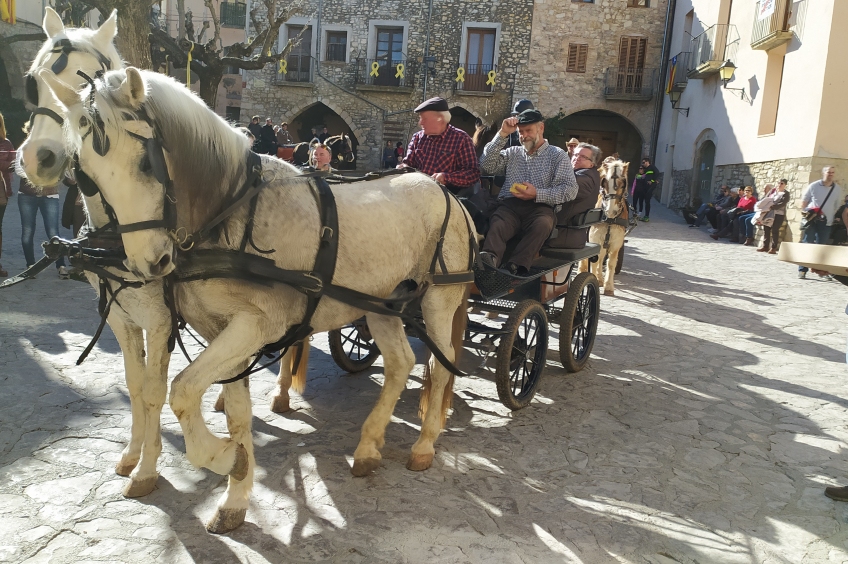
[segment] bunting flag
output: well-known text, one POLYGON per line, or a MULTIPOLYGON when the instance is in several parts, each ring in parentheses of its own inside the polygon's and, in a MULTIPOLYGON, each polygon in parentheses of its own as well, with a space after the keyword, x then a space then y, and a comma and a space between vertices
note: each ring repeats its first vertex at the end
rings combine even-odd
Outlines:
POLYGON ((671 63, 669 71, 669 77, 667 85, 666 94, 669 94, 673 89, 677 63, 677 55, 671 59, 671 63))
POLYGON ((16 24, 15 4, 16 0, 0 0, 0 20, 12 24, 16 24))

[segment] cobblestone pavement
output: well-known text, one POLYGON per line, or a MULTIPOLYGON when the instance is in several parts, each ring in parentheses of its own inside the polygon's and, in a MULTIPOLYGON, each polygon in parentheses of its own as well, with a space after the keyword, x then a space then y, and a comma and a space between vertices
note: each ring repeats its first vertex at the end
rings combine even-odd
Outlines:
MULTIPOLYGON (((566 375, 552 349, 539 395, 530 407, 512 414, 499 403, 491 372, 482 369, 456 383, 455 411, 439 441, 433 468, 416 474, 403 467, 418 430, 417 407, 421 368, 418 364, 388 429, 382 467, 370 478, 354 479, 349 470, 360 427, 379 393, 379 367, 353 377, 345 375, 331 361, 325 337, 315 337, 307 391, 293 400, 296 411, 282 416, 269 412, 267 395, 275 377, 269 370, 251 379, 259 472, 246 524, 226 536, 209 535, 203 528, 226 484, 223 478, 188 464, 180 427, 166 404, 163 414, 163 452, 157 489, 147 497, 128 501, 120 493, 124 480, 112 468, 128 436, 130 417, 118 346, 108 329, 89 360, 79 367, 74 362, 98 323, 92 289, 85 284, 59 280, 51 270, 0 295, 0 560, 18 562, 468 562, 787 563, 848 561, 848 506, 823 497, 824 485, 848 482, 848 395, 845 360, 847 288, 835 282, 796 279, 795 268, 745 246, 715 242, 660 207, 651 224, 641 224, 632 236, 614 297, 603 297, 599 334, 590 365, 579 374, 566 375)), ((15 199, 6 214, 4 264, 11 273, 23 268, 15 199)), ((225 432, 224 415, 212 412, 215 388, 205 396, 204 414, 216 433, 225 432)), ((482 360, 469 352, 463 365, 471 369, 482 360)), ((171 377, 186 363, 174 355, 171 377)))

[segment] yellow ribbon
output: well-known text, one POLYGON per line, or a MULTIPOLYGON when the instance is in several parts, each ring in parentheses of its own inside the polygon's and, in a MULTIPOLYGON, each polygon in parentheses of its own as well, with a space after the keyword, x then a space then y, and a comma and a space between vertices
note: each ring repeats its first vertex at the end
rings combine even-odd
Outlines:
POLYGON ((464 82, 465 76, 465 70, 462 66, 457 69, 457 75, 455 81, 456 82, 464 82))
POLYGON ((279 62, 279 68, 278 73, 285 75, 287 74, 287 60, 283 59, 282 58, 279 62))
POLYGON ((395 75, 395 78, 399 78, 403 79, 404 77, 404 68, 405 68, 403 63, 399 63, 396 67, 397 71, 395 75))
POLYGON ((374 61, 376 62, 372 62, 371 67, 371 71, 368 76, 378 77, 379 76, 379 72, 378 71, 380 66, 378 62, 374 61))
POLYGON ((487 73, 488 80, 486 81, 486 85, 489 85, 494 86, 495 84, 495 79, 497 74, 496 71, 492 70, 487 73))
POLYGON ((194 43, 192 41, 187 57, 187 64, 186 68, 187 74, 187 80, 186 84, 190 89, 191 79, 191 73, 190 64, 192 60, 192 52, 194 47, 194 43))

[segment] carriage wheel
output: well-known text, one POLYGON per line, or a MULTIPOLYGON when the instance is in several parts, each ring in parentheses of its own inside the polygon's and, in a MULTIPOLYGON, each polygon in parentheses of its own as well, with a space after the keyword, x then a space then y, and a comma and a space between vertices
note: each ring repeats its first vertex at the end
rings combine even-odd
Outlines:
POLYGON ((496 381, 499 398, 505 406, 513 410, 521 409, 530 403, 537 390, 545 364, 548 342, 548 321, 544 308, 536 300, 525 300, 516 305, 510 314, 504 326, 505 334, 501 337, 497 350, 496 381))
POLYGON ((373 365, 380 353, 378 348, 368 330, 367 324, 363 321, 348 325, 336 330, 332 330, 328 334, 329 345, 332 358, 339 367, 350 373, 355 373, 366 369, 373 365))
POLYGON ((576 276, 570 283, 560 318, 560 325, 559 346, 561 363, 568 372, 578 372, 584 367, 590 356, 596 335, 599 316, 599 286, 596 278, 592 273, 584 272, 576 276))
POLYGON ((623 266, 624 254, 625 247, 622 243, 622 246, 619 251, 618 254, 618 259, 617 264, 615 270, 615 274, 619 274, 621 271, 623 266))

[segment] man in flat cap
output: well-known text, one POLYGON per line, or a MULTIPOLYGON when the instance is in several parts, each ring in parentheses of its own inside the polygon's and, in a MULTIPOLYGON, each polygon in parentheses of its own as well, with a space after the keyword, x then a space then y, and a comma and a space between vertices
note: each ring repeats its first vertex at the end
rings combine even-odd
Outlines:
MULTIPOLYGON (((530 109, 535 109, 533 103, 528 99, 521 99, 517 102, 516 102, 511 113, 511 117, 516 117, 524 111, 530 109)), ((509 136, 505 147, 520 147, 521 145, 517 128, 509 136)))
POLYGON ((406 166, 413 167, 449 188, 452 192, 456 193, 463 189, 472 187, 480 178, 475 149, 471 137, 461 130, 448 124, 451 118, 447 101, 437 96, 426 101, 414 109, 419 116, 419 124, 423 129, 414 134, 408 146, 406 154, 398 168, 406 166))
POLYGON ((537 109, 527 109, 517 116, 505 119, 498 134, 484 149, 479 165, 485 174, 505 174, 506 180, 498 196, 500 202, 490 221, 490 227, 482 248, 481 261, 498 268, 504 260, 507 242, 516 235, 521 234, 521 238, 503 268, 519 276, 528 274, 532 261, 552 232, 555 222, 555 210, 565 202, 573 200, 579 191, 571 163, 566 152, 548 143, 543 137, 544 128, 543 117, 537 109), (504 148, 508 137, 517 125, 521 146, 504 148))

